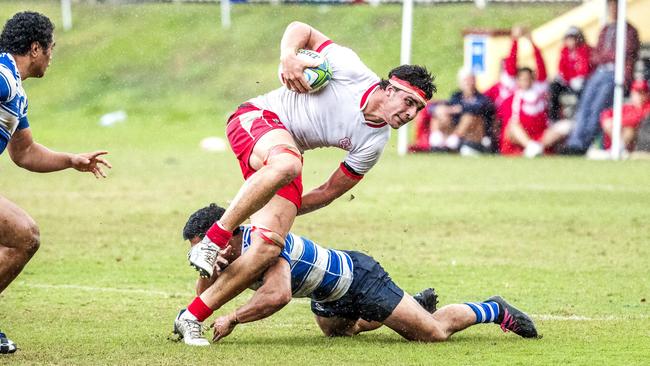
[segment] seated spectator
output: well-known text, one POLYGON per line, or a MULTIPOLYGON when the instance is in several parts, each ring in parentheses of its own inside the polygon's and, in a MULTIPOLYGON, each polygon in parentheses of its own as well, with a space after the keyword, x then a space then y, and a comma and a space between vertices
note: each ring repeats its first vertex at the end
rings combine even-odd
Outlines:
MULTIPOLYGON (((575 127, 569 136, 565 147, 561 152, 570 155, 584 155, 595 138, 601 131, 599 120, 602 111, 612 106, 615 82, 614 77, 615 51, 616 47, 617 0, 606 0, 611 21, 601 30, 597 45, 592 52, 591 60, 595 70, 586 83, 577 107, 575 127)), ((640 46, 638 32, 632 25, 626 22, 625 78, 625 85, 630 86, 634 65, 638 58, 640 46)))
POLYGON ((475 76, 466 69, 461 69, 458 74, 459 90, 452 94, 445 106, 439 105, 435 107, 435 118, 431 119, 429 142, 433 150, 442 149, 452 151, 460 151, 462 155, 474 155, 489 151, 491 144, 490 139, 484 140, 493 120, 494 111, 491 101, 477 90, 475 76))
MULTIPOLYGON (((514 94, 502 104, 509 105, 511 112, 502 129, 501 134, 500 152, 505 155, 518 155, 523 153, 527 157, 534 157, 542 154, 547 143, 543 138, 548 124, 547 109, 547 99, 548 85, 545 65, 541 52, 532 40, 528 32, 526 36, 532 44, 537 68, 537 73, 527 67, 519 68, 516 75, 516 88, 514 94)), ((516 52, 518 40, 513 37, 513 48, 516 52)))
POLYGON ((558 75, 555 80, 549 86, 550 93, 549 118, 553 123, 567 116, 562 116, 561 111, 560 96, 563 94, 574 94, 579 97, 585 82, 591 70, 590 61, 591 48, 585 41, 584 36, 579 28, 572 26, 566 32, 564 38, 564 47, 561 49, 558 70, 558 75))
POLYGON ((650 115, 647 115, 642 121, 637 131, 637 133, 634 152, 630 156, 630 158, 635 159, 650 159, 650 115))
MULTIPOLYGON (((630 103, 624 104, 622 108, 622 129, 621 131, 622 145, 627 151, 633 151, 637 130, 644 119, 650 115, 650 93, 648 83, 644 80, 637 80, 631 85, 630 103)), ((611 143, 611 139, 613 124, 613 111, 611 108, 604 111, 601 116, 601 125, 605 134, 603 141, 604 148, 609 150, 611 143)))

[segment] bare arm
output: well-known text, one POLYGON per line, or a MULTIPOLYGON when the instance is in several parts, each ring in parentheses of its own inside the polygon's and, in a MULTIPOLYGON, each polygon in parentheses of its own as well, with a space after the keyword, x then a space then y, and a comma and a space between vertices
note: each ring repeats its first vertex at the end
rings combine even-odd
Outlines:
POLYGON ((9 142, 8 149, 11 158, 15 164, 25 169, 35 172, 52 172, 72 168, 81 171, 86 171, 91 172, 98 178, 105 175, 99 164, 102 164, 110 168, 110 163, 99 156, 108 153, 105 151, 99 151, 91 153, 77 154, 53 151, 42 145, 37 143, 33 139, 30 127, 20 130, 16 131, 9 142))
POLYGON ((299 215, 305 214, 326 206, 356 185, 363 176, 355 176, 350 173, 346 174, 345 168, 342 166, 336 170, 324 184, 303 195, 301 208, 299 209, 298 214, 299 215))
POLYGON ((292 293, 291 290, 291 277, 289 264, 286 260, 279 258, 267 271, 264 275, 263 285, 258 289, 247 303, 236 310, 237 320, 241 323, 253 322, 267 317, 278 311, 290 302, 292 293))
POLYGON ((315 50, 323 43, 329 39, 319 31, 304 23, 294 21, 288 25, 283 35, 280 46, 281 50, 280 58, 282 66, 282 77, 285 84, 289 89, 297 92, 303 93, 307 92, 310 88, 303 74, 303 70, 307 67, 316 66, 316 63, 309 64, 295 56, 298 49, 308 49, 315 50))
POLYGON ((213 340, 217 341, 225 337, 230 334, 237 324, 251 322, 263 319, 275 313, 285 306, 291 299, 291 276, 289 263, 286 260, 279 258, 275 264, 271 265, 264 275, 263 285, 259 288, 247 303, 237 309, 229 315, 222 316, 216 319, 213 325, 214 329, 214 335, 213 340))

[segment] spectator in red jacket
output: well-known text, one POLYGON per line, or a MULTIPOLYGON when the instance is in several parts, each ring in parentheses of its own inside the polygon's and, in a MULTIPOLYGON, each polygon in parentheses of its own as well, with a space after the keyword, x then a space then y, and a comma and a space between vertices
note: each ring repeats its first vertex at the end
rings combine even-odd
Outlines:
POLYGON ((409 152, 428 152, 431 150, 430 139, 430 131, 432 122, 436 117, 437 108, 442 107, 440 108, 446 107, 445 101, 431 100, 426 105, 418 114, 413 122, 415 133, 415 142, 409 146, 409 152))
MULTIPOLYGON (((546 144, 543 138, 548 124, 547 107, 548 87, 547 76, 544 61, 540 50, 534 43, 529 33, 526 34, 533 47, 537 71, 526 67, 518 69, 516 75, 516 89, 513 95, 503 105, 510 105, 511 112, 510 117, 502 127, 500 150, 503 155, 518 155, 523 153, 527 157, 534 157, 542 154, 546 144)), ((513 48, 516 52, 518 40, 513 38, 513 48)))
POLYGON ((499 81, 485 91, 484 95, 492 101, 495 109, 495 118, 493 128, 497 132, 494 140, 498 143, 500 138, 499 137, 502 126, 510 119, 511 111, 511 105, 510 100, 516 89, 517 61, 518 44, 515 40, 522 36, 525 30, 521 27, 513 27, 511 36, 513 40, 509 56, 502 60, 502 68, 499 77, 499 81))
MULTIPOLYGON (((635 80, 631 86, 630 103, 624 104, 622 110, 622 126, 621 135, 623 143, 623 147, 630 151, 632 150, 636 137, 636 133, 641 121, 650 115, 650 92, 648 82, 644 80, 635 80)), ((610 137, 611 139, 613 124, 613 111, 611 108, 605 110, 601 115, 601 125, 605 134, 603 143, 605 148, 609 149, 611 144, 610 137)))
POLYGON ((579 96, 581 92, 585 82, 591 71, 590 58, 591 52, 591 48, 585 41, 584 36, 580 29, 572 25, 565 34, 564 41, 564 46, 561 50, 557 77, 549 86, 550 95, 549 119, 554 122, 562 118, 561 114, 560 95, 564 93, 571 93, 579 96))
MULTIPOLYGON (((607 108, 612 107, 615 82, 614 77, 617 24, 617 0, 608 0, 607 3, 610 16, 610 22, 600 32, 598 43, 592 52, 591 60, 595 69, 586 84, 577 108, 575 127, 567 139, 566 146, 561 153, 572 155, 584 155, 595 138, 601 131, 599 120, 600 114, 607 108)), ((626 46, 625 53, 625 85, 630 86, 632 79, 632 74, 634 65, 639 56, 640 44, 638 33, 635 27, 626 22, 625 27, 626 46)))

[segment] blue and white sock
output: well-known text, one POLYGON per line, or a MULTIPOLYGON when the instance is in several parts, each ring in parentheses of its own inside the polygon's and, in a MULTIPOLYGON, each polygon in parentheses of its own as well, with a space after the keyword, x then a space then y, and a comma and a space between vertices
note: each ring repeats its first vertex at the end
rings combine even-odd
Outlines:
POLYGON ((472 309, 476 316, 476 324, 481 323, 489 323, 494 322, 498 319, 499 313, 499 307, 496 302, 490 301, 491 302, 473 303, 464 303, 472 309))

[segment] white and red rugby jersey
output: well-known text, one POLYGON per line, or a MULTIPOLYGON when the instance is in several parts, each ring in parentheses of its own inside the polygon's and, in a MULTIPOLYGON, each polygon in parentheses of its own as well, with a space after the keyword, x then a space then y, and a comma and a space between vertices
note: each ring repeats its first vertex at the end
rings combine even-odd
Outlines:
POLYGON ((377 90, 380 78, 363 63, 355 52, 348 48, 326 41, 316 51, 326 57, 332 69, 332 80, 321 90, 315 93, 297 93, 282 87, 248 101, 260 108, 272 111, 277 114, 282 122, 293 136, 301 151, 325 147, 337 147, 349 152, 344 162, 357 174, 362 175, 368 172, 378 160, 390 136, 390 127, 386 123, 374 124, 365 120, 363 110, 371 94, 377 90))

